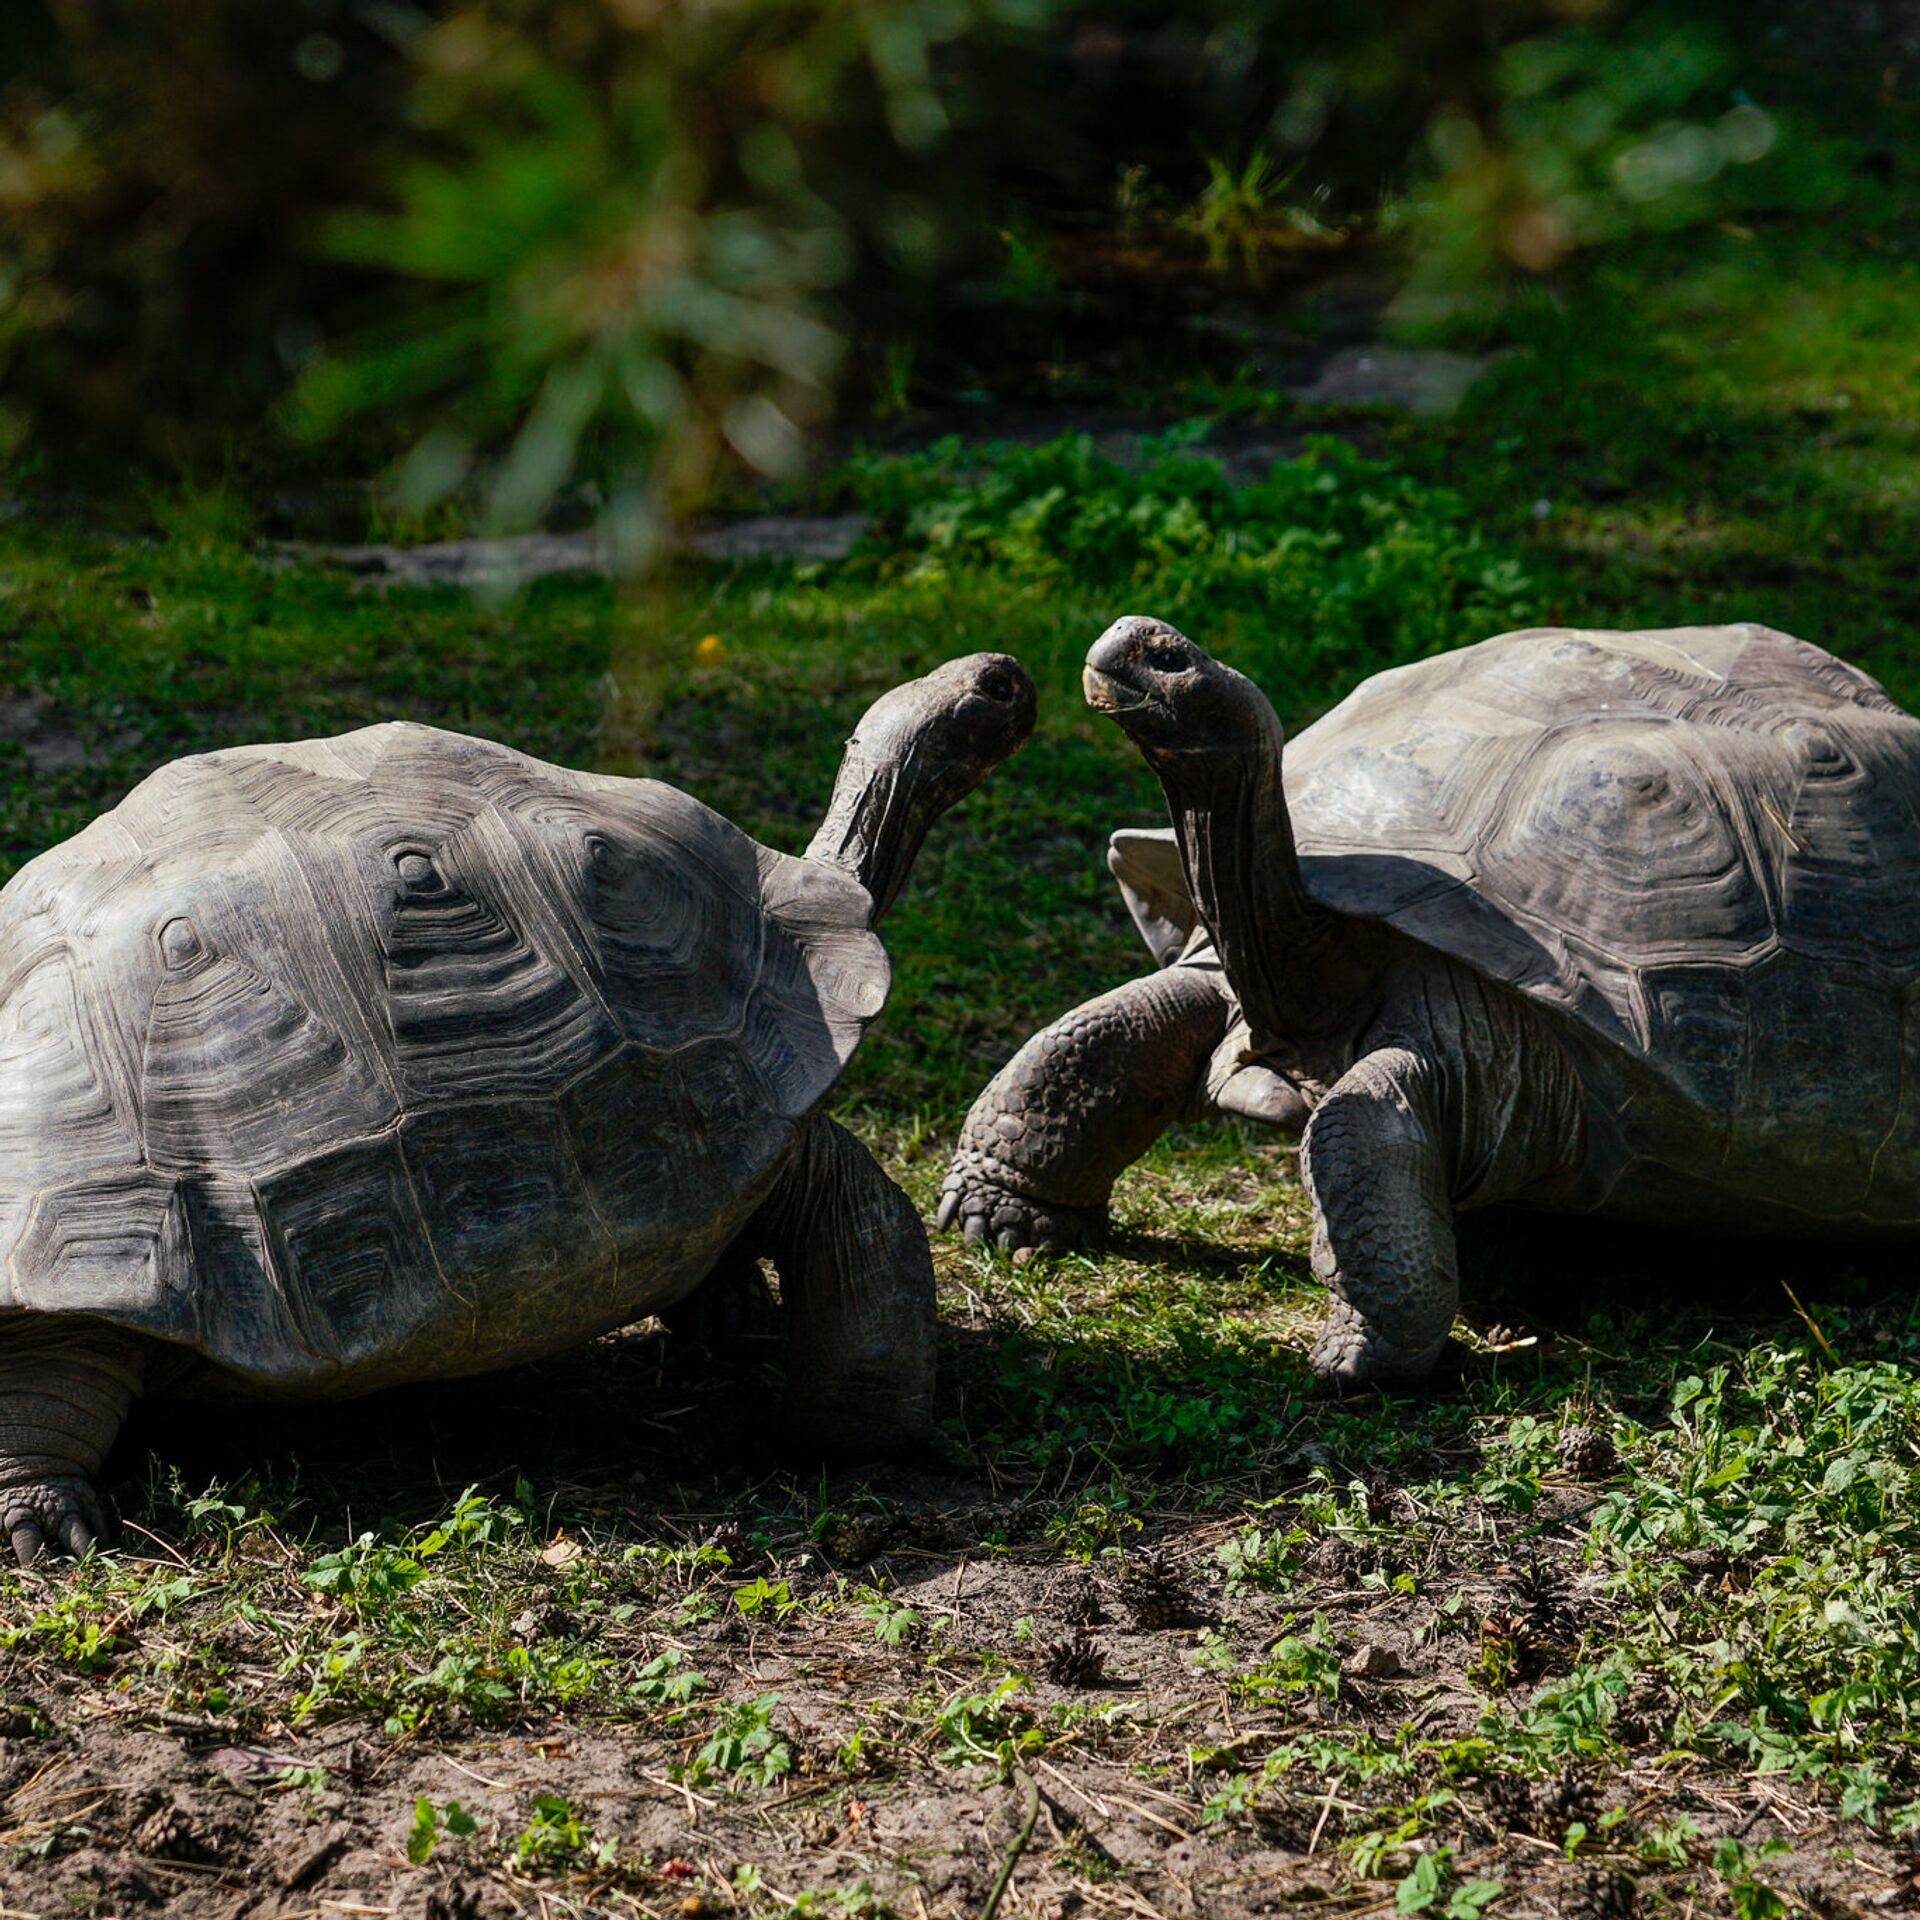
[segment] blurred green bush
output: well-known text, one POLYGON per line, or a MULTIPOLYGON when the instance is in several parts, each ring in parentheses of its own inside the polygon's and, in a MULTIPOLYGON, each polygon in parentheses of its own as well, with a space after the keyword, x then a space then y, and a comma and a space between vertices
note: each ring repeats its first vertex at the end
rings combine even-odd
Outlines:
POLYGON ((1829 50, 1798 49, 1787 28, 1766 18, 1768 10, 1663 4, 1627 10, 1566 6, 1574 23, 1507 41, 1490 59, 1478 105, 1442 102, 1423 141, 1432 170, 1410 197, 1416 290, 1443 296, 1484 289, 1509 271, 1548 274, 1578 250, 1646 230, 1672 230, 1734 215, 1818 209, 1844 194, 1855 155, 1854 143, 1825 134, 1775 87, 1766 105, 1749 91, 1774 64, 1801 55, 1816 69, 1829 50))
POLYGON ((445 411, 402 463, 401 504, 424 508, 475 478, 491 526, 533 525, 584 463, 606 475, 604 523, 619 556, 639 565, 674 509, 701 499, 723 460, 772 477, 796 468, 806 432, 827 410, 846 342, 839 292, 862 258, 910 275, 932 267, 937 226, 924 174, 951 126, 934 59, 947 42, 1020 24, 1028 0, 714 0, 697 7, 628 0, 552 9, 476 0, 417 36, 410 120, 421 144, 396 173, 393 212, 340 214, 326 231, 334 255, 427 292, 303 376, 293 406, 300 431, 325 434, 349 416, 444 400, 445 411))
POLYGON ((0 11, 0 447, 17 474, 91 449, 118 467, 264 459, 369 475, 394 461, 399 502, 416 512, 457 496, 463 513, 502 528, 537 523, 569 485, 597 499, 620 553, 643 564, 662 521, 701 498, 724 468, 783 474, 842 387, 900 408, 933 334, 1045 359, 1077 296, 1063 240, 1099 226, 1165 244, 1164 273, 1258 281, 1262 235, 1328 218, 1398 226, 1420 287, 1448 295, 1557 270, 1583 247, 1759 206, 1823 205, 1858 156, 1814 123, 1848 110, 1821 74, 1838 44, 1797 0, 1370 0, 1334 10, 1303 0, 284 0, 13 0, 0 11))

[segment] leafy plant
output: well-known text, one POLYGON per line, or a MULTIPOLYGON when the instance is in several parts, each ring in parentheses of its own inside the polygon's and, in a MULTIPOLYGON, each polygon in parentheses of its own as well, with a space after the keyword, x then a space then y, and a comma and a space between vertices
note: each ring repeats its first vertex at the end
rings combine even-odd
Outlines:
POLYGON ((1226 1574, 1226 1590, 1229 1597, 1247 1588, 1268 1592, 1285 1592, 1295 1583, 1300 1563, 1297 1532, 1265 1531, 1251 1524, 1221 1543, 1216 1552, 1226 1574))
POLYGON ((770 1581, 763 1576, 733 1590, 734 1607, 743 1617, 754 1618, 764 1615, 781 1622, 800 1609, 800 1602, 794 1600, 786 1580, 770 1581))
POLYGON ((334 256, 415 290, 388 322, 303 372, 293 417, 301 433, 321 436, 360 416, 432 407, 435 417, 398 469, 398 496, 417 511, 477 479, 488 524, 502 529, 534 525, 586 459, 607 485, 603 528, 616 563, 643 567, 655 553, 663 519, 699 499, 724 460, 773 476, 797 467, 804 431, 823 414, 845 345, 833 295, 851 270, 863 209, 814 146, 818 129, 861 124, 863 102, 880 109, 865 130, 898 173, 939 142, 948 124, 934 51, 1001 14, 995 0, 930 10, 909 0, 783 0, 779 6, 598 10, 557 22, 470 0, 412 37, 416 139, 393 184, 394 208, 338 213, 327 230, 334 256))
POLYGON ((1785 1920, 1791 1909, 1785 1897, 1759 1877, 1755 1869, 1758 1862, 1792 1856, 1791 1842, 1773 1837, 1755 1848, 1729 1835, 1714 1843, 1713 1868, 1725 1886, 1729 1905, 1736 1920, 1785 1920))
POLYGON ((1265 251, 1277 237, 1331 240, 1338 238, 1305 208, 1283 198, 1305 163, 1299 162, 1282 171, 1269 150, 1258 147, 1237 165, 1217 156, 1205 157, 1207 178, 1193 205, 1180 224, 1203 240, 1210 269, 1223 272, 1236 258, 1243 275, 1256 282, 1261 278, 1265 251))
MULTIPOLYGON (((1057 591, 1068 582, 1113 604, 1152 608, 1229 652, 1284 705, 1305 701, 1308 686, 1346 685, 1359 675, 1517 622, 1532 589, 1518 565, 1489 546, 1446 491, 1408 485, 1405 476, 1337 441, 1317 440, 1297 459, 1276 462, 1260 480, 1237 484, 1203 446, 1204 429, 1195 426, 1141 441, 1138 464, 1121 465, 1082 439, 970 449, 955 439, 910 458, 854 461, 847 484, 874 516, 874 527, 848 564, 849 570, 930 583, 980 572, 1035 591, 1057 591)), ((1154 1415, 1172 1437, 1206 1416, 1206 1409, 1171 1400, 1154 1415)))
POLYGON ((698 1782, 722 1777, 748 1787, 764 1787, 787 1774, 793 1765, 790 1745, 771 1726, 771 1713, 781 1703, 779 1694, 769 1693, 722 1706, 716 1725, 687 1771, 698 1782))
POLYGON ((1251 1700, 1268 1700, 1304 1692, 1331 1702, 1338 1694, 1340 1682, 1339 1658, 1324 1643, 1327 1625, 1320 1617, 1304 1635, 1287 1634, 1277 1641, 1258 1664, 1243 1669, 1234 1679, 1235 1690, 1251 1700))
POLYGON ((528 1871, 565 1866, 584 1854, 597 1866, 610 1866, 617 1856, 617 1841, 609 1838, 595 1843, 588 1821, 564 1796, 545 1794, 534 1797, 530 1822, 514 1841, 512 1851, 517 1864, 528 1871))
POLYGON ((1443 1844, 1420 1854, 1407 1874, 1395 1886, 1395 1911, 1402 1915, 1439 1914, 1446 1920, 1475 1920, 1504 1893, 1503 1883, 1482 1878, 1461 1883, 1455 1879, 1455 1850, 1443 1844))
POLYGON ((956 1695, 939 1705, 934 1717, 936 1737, 941 1741, 938 1758, 950 1765, 988 1764, 1002 1777, 1010 1777, 1014 1764, 1021 1756, 1044 1745, 1046 1737, 1034 1723, 1031 1710, 1014 1699, 1026 1684, 1019 1675, 1010 1675, 997 1682, 989 1693, 956 1695))
POLYGON ((921 1630, 923 1623, 921 1613, 909 1606, 896 1604, 882 1595, 861 1604, 859 1610, 860 1616, 871 1623, 875 1640, 883 1645, 898 1646, 915 1637, 921 1630))
POLYGON ((414 1865, 422 1864, 430 1857, 441 1834, 451 1837, 466 1837, 478 1831, 478 1825, 457 1801, 449 1801, 437 1812, 430 1800, 423 1796, 416 1800, 414 1816, 405 1845, 406 1858, 414 1865))

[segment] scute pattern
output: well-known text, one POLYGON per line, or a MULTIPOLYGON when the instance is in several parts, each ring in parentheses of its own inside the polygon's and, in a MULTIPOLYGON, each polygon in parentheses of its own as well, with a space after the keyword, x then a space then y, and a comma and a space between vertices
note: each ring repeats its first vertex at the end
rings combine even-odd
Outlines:
POLYGON ((1800 971, 1848 965, 1883 1016, 1870 1022, 1883 1060, 1917 1044, 1902 1007, 1920 971, 1920 729, 1869 678, 1808 643, 1755 625, 1642 633, 1524 631, 1379 675, 1289 745, 1284 768, 1308 888, 1330 906, 1388 919, 1421 940, 1570 1013, 1601 1037, 1630 1048, 1704 1106, 1731 1117, 1782 1097, 1789 1065, 1747 1038, 1790 1031, 1800 971))
POLYGON ((469 737, 398 722, 328 740, 230 749, 162 767, 110 814, 24 868, 0 895, 0 1309, 96 1314, 199 1351, 216 1371, 291 1392, 357 1391, 386 1379, 471 1371, 595 1332, 689 1286, 744 1219, 886 995, 888 970, 856 882, 761 848, 695 800, 663 785, 575 773, 469 737))

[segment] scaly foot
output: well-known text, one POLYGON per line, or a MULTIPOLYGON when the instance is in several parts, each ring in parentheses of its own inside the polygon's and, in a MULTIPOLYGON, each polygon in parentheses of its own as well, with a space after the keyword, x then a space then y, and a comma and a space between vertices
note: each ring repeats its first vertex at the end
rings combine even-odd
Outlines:
POLYGON ((110 1537, 110 1524, 92 1485, 82 1476, 65 1475, 30 1481, 0 1489, 0 1528, 4 1528, 20 1566, 28 1566, 45 1550, 79 1555, 110 1537))
POLYGON ((1317 1375, 1345 1393, 1371 1388, 1416 1386, 1428 1379, 1446 1341, 1414 1353, 1384 1337, 1379 1327, 1366 1321, 1350 1304, 1336 1298, 1310 1352, 1310 1365, 1317 1375))
POLYGON ((1075 1207, 1046 1202, 1003 1186, 985 1173, 977 1156, 964 1148, 957 1155, 944 1184, 935 1226, 942 1231, 958 1225, 967 1244, 993 1244, 1008 1252, 1027 1247, 1049 1254, 1063 1253, 1095 1241, 1106 1227, 1105 1209, 1075 1207))

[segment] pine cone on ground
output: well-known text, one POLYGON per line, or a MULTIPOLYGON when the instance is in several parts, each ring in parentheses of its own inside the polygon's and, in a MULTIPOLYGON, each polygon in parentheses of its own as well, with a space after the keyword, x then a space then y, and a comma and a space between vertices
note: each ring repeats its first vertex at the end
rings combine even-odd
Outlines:
POLYGON ((1491 1777, 1485 1784, 1485 1806, 1489 1821, 1499 1832, 1530 1832, 1533 1815, 1531 1784, 1519 1774, 1501 1773, 1491 1777))
POLYGON ((209 1858, 209 1852, 186 1815, 174 1806, 163 1804, 152 1811, 135 1829, 132 1837, 135 1850, 147 1857, 191 1862, 209 1858))
POLYGON ((828 1528, 820 1543, 835 1561, 867 1563, 882 1553, 891 1542, 894 1529, 888 1516, 867 1512, 841 1518, 828 1528))
POLYGON ((1640 1910, 1638 1886, 1627 1874, 1594 1868, 1582 1874, 1562 1895, 1559 1910, 1566 1920, 1633 1920, 1640 1910))
POLYGON ((1539 1831, 1543 1837, 1558 1841, 1563 1839, 1570 1827, 1578 1823, 1592 1831, 1600 1817, 1602 1810, 1594 1782, 1571 1766, 1566 1766, 1553 1782, 1542 1783, 1534 1789, 1534 1802, 1539 1831))
POLYGON ((1106 1678, 1106 1653, 1104 1648, 1084 1626, 1067 1638, 1046 1644, 1043 1651, 1043 1671, 1049 1680, 1060 1686, 1085 1689, 1101 1686, 1106 1678))
POLYGON ((1510 1591, 1526 1624, 1526 1637, 1538 1651, 1573 1637, 1578 1629, 1569 1601, 1569 1587, 1561 1574, 1537 1560, 1517 1567, 1510 1579, 1510 1591))
POLYGON ((1565 1471, 1580 1480, 1598 1480, 1609 1476, 1617 1467, 1617 1451, 1614 1441, 1608 1433, 1585 1424, 1568 1427, 1562 1434, 1556 1448, 1556 1462, 1565 1471))
POLYGON ((1495 1774, 1485 1785, 1485 1803, 1488 1817, 1497 1828, 1531 1835, 1559 1843, 1575 1823, 1593 1829, 1602 1811, 1593 1782, 1569 1765, 1552 1781, 1530 1782, 1518 1774, 1495 1774))
POLYGON ((1494 1689, 1525 1683, 1538 1676, 1543 1649, 1529 1612, 1494 1609, 1481 1617, 1479 1671, 1486 1683, 1494 1689))
POLYGON ((1187 1582, 1169 1560, 1158 1551, 1148 1550, 1124 1565, 1120 1578, 1121 1597, 1138 1628, 1150 1630, 1163 1630, 1203 1624, 1207 1617, 1187 1582))
POLYGON ((1091 1577, 1082 1570, 1062 1576, 1055 1584, 1048 1597, 1053 1610, 1072 1626, 1083 1628, 1102 1624, 1106 1618, 1097 1587, 1091 1577))

